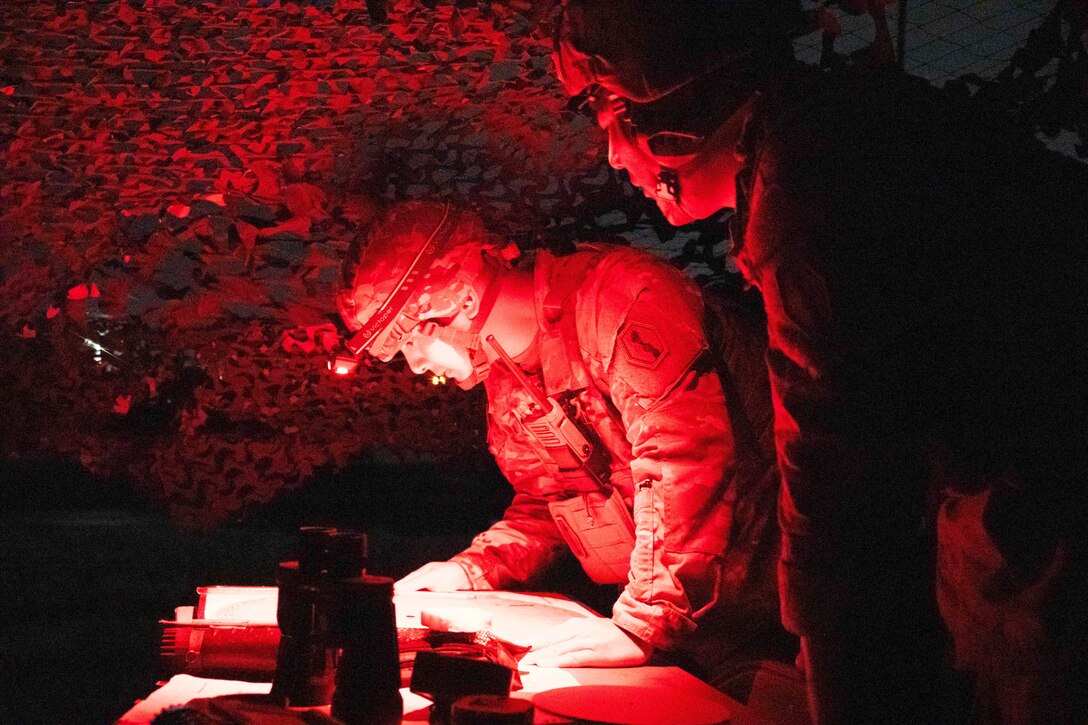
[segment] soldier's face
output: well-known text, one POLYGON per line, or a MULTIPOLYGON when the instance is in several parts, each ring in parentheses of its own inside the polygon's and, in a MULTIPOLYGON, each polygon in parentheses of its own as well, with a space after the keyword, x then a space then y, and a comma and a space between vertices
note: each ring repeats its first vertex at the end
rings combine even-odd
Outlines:
POLYGON ((603 103, 594 105, 599 126, 606 131, 608 138, 608 162, 614 169, 627 171, 631 183, 642 191, 647 198, 653 199, 667 220, 675 226, 691 223, 695 219, 682 209, 677 199, 659 194, 659 185, 663 164, 643 146, 624 119, 621 110, 618 114, 616 104, 603 103))
MULTIPOLYGON (((417 374, 430 373, 459 381, 467 380, 473 372, 470 353, 467 348, 422 334, 418 328, 408 335, 401 347, 400 351, 412 371, 417 374)), ((471 323, 463 312, 458 312, 447 324, 455 329, 467 330, 471 323)))

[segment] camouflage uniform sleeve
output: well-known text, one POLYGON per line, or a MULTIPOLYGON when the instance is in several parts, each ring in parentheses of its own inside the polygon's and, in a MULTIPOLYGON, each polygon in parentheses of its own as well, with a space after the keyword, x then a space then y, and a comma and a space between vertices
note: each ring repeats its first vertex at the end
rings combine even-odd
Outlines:
POLYGON ((613 622, 657 648, 670 649, 694 629, 699 616, 717 602, 721 580, 721 561, 729 536, 734 508, 725 469, 733 457, 732 432, 728 421, 720 379, 713 370, 703 368, 707 346, 703 328, 703 303, 692 285, 670 269, 662 269, 632 302, 615 327, 598 329, 599 334, 613 335, 612 354, 608 364, 610 395, 622 416, 633 455, 631 466, 635 487, 633 507, 636 535, 629 580, 613 608, 613 622))
MULTIPOLYGON (((779 506, 782 543, 779 571, 782 620, 788 630, 803 637, 837 630, 847 617, 860 617, 861 608, 885 595, 889 602, 901 595, 877 591, 893 590, 909 577, 893 569, 892 562, 907 558, 910 547, 898 532, 914 528, 913 508, 899 499, 917 487, 897 480, 913 475, 907 466, 889 464, 900 447, 881 440, 881 416, 872 414, 881 397, 858 396, 858 379, 881 380, 880 368, 886 361, 878 335, 869 336, 862 347, 848 343, 858 320, 849 323, 843 311, 849 306, 836 283, 828 253, 820 243, 826 238, 825 209, 839 209, 819 186, 821 177, 798 174, 799 142, 776 140, 765 148, 753 188, 748 242, 738 262, 764 298, 768 328, 767 362, 775 413, 776 450, 782 485, 779 506), (847 377, 854 371, 866 371, 866 376, 847 377)), ((875 317, 880 314, 879 293, 859 307, 875 317)))
POLYGON ((553 479, 525 437, 512 413, 513 407, 503 396, 493 397, 489 388, 489 446, 501 470, 514 489, 514 496, 502 519, 477 536, 468 548, 451 559, 465 570, 475 590, 502 589, 514 583, 524 583, 547 567, 566 546, 546 506, 555 496, 553 479))

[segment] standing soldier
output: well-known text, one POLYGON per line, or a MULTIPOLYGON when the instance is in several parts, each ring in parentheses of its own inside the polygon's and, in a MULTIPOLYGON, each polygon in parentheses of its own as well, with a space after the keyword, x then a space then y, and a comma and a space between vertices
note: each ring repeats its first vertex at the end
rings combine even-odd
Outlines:
POLYGON ((1086 551, 1085 308, 1088 193, 1083 166, 1049 154, 966 103, 955 103, 922 81, 889 70, 868 75, 822 71, 793 64, 788 41, 798 19, 796 0, 569 0, 557 27, 555 65, 568 93, 583 94, 608 136, 609 158, 678 226, 732 207, 732 252, 748 281, 762 292, 766 309, 778 463, 782 476, 780 585, 784 625, 800 637, 813 718, 822 722, 934 722, 947 717, 938 608, 954 640, 956 665, 975 675, 977 717, 1011 723, 1088 721, 1086 551))
POLYGON ((449 561, 429 563, 399 581, 398 590, 494 589, 526 584, 568 546, 594 581, 622 585, 611 619, 574 621, 545 634, 523 661, 544 666, 625 666, 642 664, 655 654, 685 663, 705 679, 742 700, 761 660, 792 661, 796 643, 778 624, 774 565, 777 555, 776 500, 779 480, 774 466, 769 392, 763 361, 762 324, 753 324, 739 306, 718 302, 712 311, 692 282, 660 259, 625 247, 592 246, 561 257, 542 250, 511 263, 517 251, 494 240, 474 214, 432 203, 410 202, 393 207, 367 230, 361 252, 348 258, 340 312, 355 334, 347 346, 389 362, 399 351, 414 372, 446 375, 466 390, 482 380, 487 393, 490 448, 515 492, 505 516, 449 561))

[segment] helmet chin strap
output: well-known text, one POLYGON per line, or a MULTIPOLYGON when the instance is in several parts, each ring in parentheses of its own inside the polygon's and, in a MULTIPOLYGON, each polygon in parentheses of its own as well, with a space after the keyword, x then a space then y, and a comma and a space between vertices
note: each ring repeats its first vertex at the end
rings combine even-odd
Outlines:
POLYGON ((452 329, 448 326, 441 326, 429 321, 422 324, 419 329, 421 335, 445 342, 453 346, 468 349, 471 368, 471 373, 466 379, 457 381, 457 385, 464 390, 470 389, 486 378, 490 370, 490 362, 482 347, 481 340, 482 320, 476 324, 481 315, 477 315, 469 329, 465 330, 452 329))
POLYGON ((492 273, 488 279, 476 314, 471 321, 468 330, 453 329, 449 326, 441 326, 429 321, 423 323, 420 327, 420 334, 443 341, 453 346, 467 349, 469 353, 471 372, 467 378, 457 381, 457 386, 464 390, 470 389, 486 378, 490 371, 490 361, 482 345, 481 332, 498 298, 500 285, 496 283, 497 274, 492 273))
POLYGON ((456 381, 456 385, 463 390, 468 390, 474 387, 488 377, 490 370, 490 361, 481 346, 474 349, 470 349, 470 361, 472 366, 472 370, 470 374, 466 379, 456 381))

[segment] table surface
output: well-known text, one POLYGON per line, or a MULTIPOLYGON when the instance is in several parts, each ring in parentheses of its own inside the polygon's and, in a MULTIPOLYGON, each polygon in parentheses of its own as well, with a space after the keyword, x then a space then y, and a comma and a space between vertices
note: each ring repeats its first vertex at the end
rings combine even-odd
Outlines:
MULTIPOLYGON (((549 626, 573 617, 594 617, 599 616, 576 602, 558 596, 504 592, 461 592, 447 593, 415 592, 396 596, 397 625, 403 627, 419 627, 422 611, 439 611, 445 614, 463 609, 475 617, 484 616, 490 619, 493 633, 512 642, 531 645, 534 634, 549 626)), ((589 668, 540 668, 527 666, 522 669, 522 688, 511 695, 531 699, 535 694, 566 687, 608 685, 640 688, 639 697, 658 697, 677 703, 709 701, 731 711, 730 723, 746 722, 744 706, 677 667, 589 668)), ((119 718, 118 725, 143 725, 151 722, 163 708, 183 704, 192 698, 245 693, 268 693, 271 684, 222 680, 212 680, 184 675, 177 675, 119 718)), ((430 701, 403 688, 404 723, 427 722, 430 701)), ((563 723, 569 720, 548 715, 538 708, 536 723, 563 723)), ((256 605, 256 610, 267 611, 270 603, 266 601, 256 605)))

